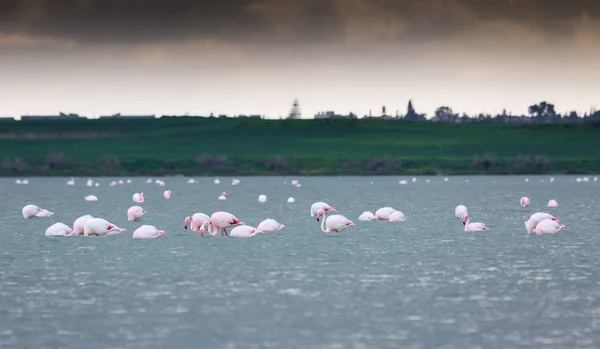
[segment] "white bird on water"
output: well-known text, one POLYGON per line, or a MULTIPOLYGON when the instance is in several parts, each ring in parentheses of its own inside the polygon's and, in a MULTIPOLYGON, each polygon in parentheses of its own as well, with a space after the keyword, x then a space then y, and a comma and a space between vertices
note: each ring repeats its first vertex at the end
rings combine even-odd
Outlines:
POLYGON ((267 201, 267 196, 263 194, 261 194, 260 196, 259 194, 258 201, 262 203, 263 203, 267 201))
POLYGON ((98 201, 98 198, 94 195, 89 195, 84 198, 87 201, 98 201))

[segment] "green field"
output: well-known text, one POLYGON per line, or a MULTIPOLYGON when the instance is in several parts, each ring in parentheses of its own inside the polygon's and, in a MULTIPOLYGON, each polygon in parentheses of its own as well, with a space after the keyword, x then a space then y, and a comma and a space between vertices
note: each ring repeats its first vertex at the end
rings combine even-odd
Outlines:
POLYGON ((0 176, 34 175, 190 175, 213 174, 248 175, 288 174, 323 175, 350 174, 468 174, 491 173, 502 174, 525 173, 585 173, 600 172, 600 126, 589 124, 557 124, 553 125, 412 123, 403 121, 361 120, 271 120, 195 118, 164 118, 151 120, 0 121, 0 157, 2 164, 0 176))

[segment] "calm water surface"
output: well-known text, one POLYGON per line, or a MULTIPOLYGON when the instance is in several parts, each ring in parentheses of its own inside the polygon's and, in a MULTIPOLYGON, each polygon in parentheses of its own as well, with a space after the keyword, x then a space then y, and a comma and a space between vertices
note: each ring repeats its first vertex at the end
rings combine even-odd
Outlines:
POLYGON ((144 183, 146 178, 132 178, 132 183, 109 188, 110 178, 98 178, 101 187, 86 187, 84 178, 67 187, 65 179, 30 178, 30 185, 14 185, 14 179, 0 179, 0 234, 0 347, 22 348, 472 348, 596 348, 600 346, 599 195, 600 182, 576 183, 575 177, 559 176, 551 184, 548 177, 532 177, 526 183, 523 177, 451 177, 448 183, 437 177, 419 177, 417 182, 399 186, 397 177, 300 178, 302 188, 290 186, 291 178, 241 178, 240 186, 230 186, 231 178, 221 178, 221 184, 213 184, 213 178, 199 178, 197 183, 188 185, 186 178, 163 178, 167 187, 144 183), (182 229, 185 216, 198 212, 209 213, 226 210, 254 227, 264 218, 273 218, 286 225, 285 231, 264 234, 252 239, 203 238, 182 229), (84 213, 104 218, 128 230, 119 236, 88 238, 46 238, 43 233, 53 222, 71 223, 84 213), (358 225, 338 235, 321 234, 318 223, 308 214, 311 203, 325 200, 358 225), (526 235, 523 221, 536 210, 556 214, 569 228, 554 236, 526 235), (409 216, 404 223, 360 222, 357 218, 365 209, 373 212, 381 206, 393 206, 409 216), (473 220, 487 223, 489 232, 465 233, 461 222, 453 216, 456 204, 466 204, 473 220), (133 204, 131 195, 143 190, 148 198, 142 205, 148 212, 141 223, 127 222, 126 211, 133 204), (143 241, 130 239, 132 233, 140 224, 151 224, 167 231, 166 237, 143 241), (24 221, 20 209, 30 202, 57 213, 52 217, 24 221), (518 205, 522 195, 530 196, 531 206, 525 209, 518 205), (560 206, 552 209, 545 207, 548 199, 556 199, 560 206), (97 195, 99 202, 87 202, 82 198, 89 194, 97 195), (224 189, 230 194, 227 201, 216 200, 224 189), (164 200, 162 191, 172 189, 172 200, 164 200), (268 195, 267 203, 257 203, 259 193, 268 195), (297 199, 292 205, 285 202, 290 195, 297 199))

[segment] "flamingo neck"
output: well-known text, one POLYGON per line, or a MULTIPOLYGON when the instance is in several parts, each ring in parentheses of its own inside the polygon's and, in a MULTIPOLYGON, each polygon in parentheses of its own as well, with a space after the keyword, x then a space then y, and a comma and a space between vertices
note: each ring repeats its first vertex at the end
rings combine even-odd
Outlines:
POLYGON ((325 229, 325 223, 327 211, 323 210, 323 215, 321 223, 321 228, 322 232, 327 233, 325 232, 329 232, 325 229))

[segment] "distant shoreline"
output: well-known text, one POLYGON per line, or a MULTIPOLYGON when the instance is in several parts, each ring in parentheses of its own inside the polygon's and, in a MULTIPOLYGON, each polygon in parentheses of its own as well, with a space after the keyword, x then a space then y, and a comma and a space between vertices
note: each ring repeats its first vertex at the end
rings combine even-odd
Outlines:
POLYGON ((163 118, 150 120, 46 121, 24 121, 0 124, 0 177, 17 178, 27 176, 61 177, 136 176, 356 176, 477 175, 594 174, 600 172, 600 124, 494 124, 478 123, 466 124, 424 123, 404 121, 355 120, 333 119, 271 121, 248 119, 163 118))

